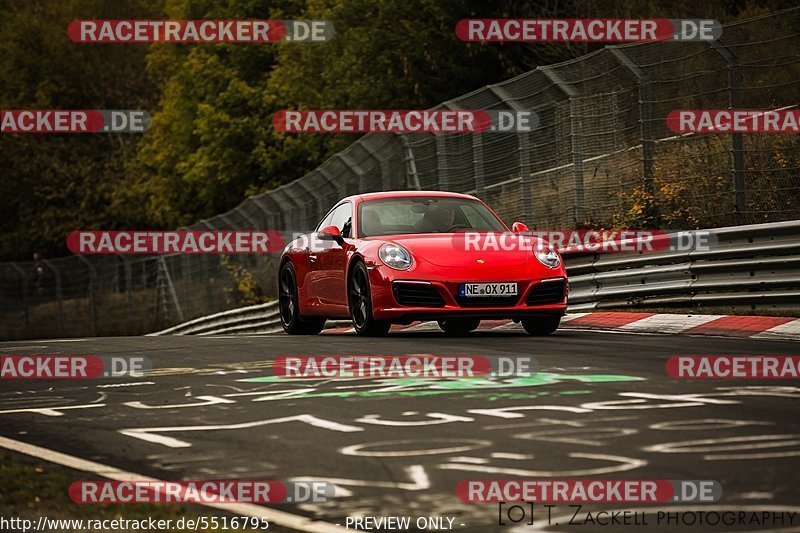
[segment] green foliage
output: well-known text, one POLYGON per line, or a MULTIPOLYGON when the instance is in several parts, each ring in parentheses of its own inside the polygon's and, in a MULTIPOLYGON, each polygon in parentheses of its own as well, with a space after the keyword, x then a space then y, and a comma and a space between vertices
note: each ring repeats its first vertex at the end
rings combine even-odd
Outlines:
MULTIPOLYGON (((150 109, 156 89, 144 73, 146 47, 73 44, 66 37, 67 24, 75 18, 100 18, 123 12, 135 17, 148 18, 157 13, 155 1, 117 0, 68 0, 59 2, 3 2, 0 29, 0 109, 150 109)), ((0 139, 0 159, 2 166, 0 185, 0 209, 3 213, 0 229, 0 259, 29 259, 35 249, 49 256, 66 255, 65 236, 74 229, 95 227, 114 228, 121 222, 110 201, 113 192, 124 186, 127 179, 126 162, 135 154, 138 138, 134 135, 72 134, 1 134, 0 139)))
POLYGON ((221 265, 230 273, 235 285, 232 291, 234 298, 238 305, 253 305, 267 302, 270 299, 266 297, 262 288, 252 271, 229 256, 223 254, 220 258, 221 265))
MULTIPOLYGON (((473 17, 608 17, 717 18, 724 22, 792 5, 787 0, 731 0, 643 2, 639 0, 504 0, 489 3, 477 0, 0 0, 0 109, 147 109, 154 119, 147 134, 44 135, 8 134, 0 135, 0 207, 4 214, 0 227, 0 260, 30 259, 34 249, 49 257, 65 254, 65 235, 78 228, 135 229, 183 226, 232 208, 245 197, 300 177, 355 139, 349 135, 288 135, 275 132, 270 122, 276 110, 325 108, 380 109, 427 108, 488 84, 496 83, 537 66, 576 57, 601 45, 554 43, 528 46, 515 43, 464 43, 455 38, 454 27, 459 19, 473 17), (67 23, 82 19, 265 19, 324 19, 333 22, 337 33, 331 42, 319 44, 76 44, 66 38, 67 23)), ((639 221, 640 198, 633 200, 627 218, 639 221)), ((796 164, 775 159, 773 168, 796 164)), ((769 200, 777 209, 783 200, 777 195, 769 200)), ((680 198, 683 193, 673 188, 665 195, 680 198)))

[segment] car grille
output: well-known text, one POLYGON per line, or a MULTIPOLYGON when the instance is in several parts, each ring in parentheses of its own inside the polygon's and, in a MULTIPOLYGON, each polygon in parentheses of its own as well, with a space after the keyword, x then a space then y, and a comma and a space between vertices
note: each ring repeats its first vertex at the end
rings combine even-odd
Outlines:
POLYGON ((527 299, 527 305, 538 305, 552 303, 558 303, 564 300, 566 288, 566 280, 559 280, 540 283, 533 287, 530 292, 527 299))
POLYGON ((443 307, 445 303, 441 296, 432 285, 421 283, 394 282, 393 287, 394 295, 397 302, 401 305, 419 307, 443 307))

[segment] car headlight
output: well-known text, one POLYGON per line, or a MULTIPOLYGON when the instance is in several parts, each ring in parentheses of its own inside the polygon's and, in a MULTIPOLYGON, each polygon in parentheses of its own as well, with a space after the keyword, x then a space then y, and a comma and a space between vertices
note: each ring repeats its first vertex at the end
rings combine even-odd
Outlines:
POLYGON ((408 270, 412 264, 411 254, 403 247, 397 244, 388 243, 381 246, 379 250, 379 257, 382 262, 391 268, 398 270, 408 270))
POLYGON ((559 266, 561 261, 560 257, 556 249, 549 246, 545 247, 541 246, 537 246, 534 250, 534 254, 538 261, 549 268, 555 268, 559 266))

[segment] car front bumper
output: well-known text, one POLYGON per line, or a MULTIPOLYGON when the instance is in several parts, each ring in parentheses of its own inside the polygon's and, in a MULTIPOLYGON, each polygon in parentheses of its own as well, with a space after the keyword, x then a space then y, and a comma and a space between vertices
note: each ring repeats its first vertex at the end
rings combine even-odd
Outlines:
POLYGON ((372 291, 373 314, 376 319, 397 322, 410 322, 416 320, 433 320, 451 318, 501 319, 521 319, 542 316, 561 316, 566 313, 568 290, 568 282, 563 267, 545 272, 546 276, 532 276, 530 271, 513 275, 501 271, 471 270, 456 273, 447 273, 447 277, 431 276, 421 279, 413 273, 392 271, 386 267, 374 267, 369 271, 372 291), (517 282, 517 296, 507 297, 467 298, 459 295, 460 284, 473 282, 517 282))

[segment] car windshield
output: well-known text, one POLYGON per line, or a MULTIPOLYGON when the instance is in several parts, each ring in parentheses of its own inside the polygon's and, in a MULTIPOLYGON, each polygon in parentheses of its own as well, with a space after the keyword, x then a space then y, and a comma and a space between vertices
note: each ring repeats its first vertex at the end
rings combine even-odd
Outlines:
POLYGON ((496 231, 501 232, 506 230, 502 222, 481 202, 467 198, 433 197, 418 196, 420 197, 404 197, 370 200, 359 203, 359 236, 364 237, 406 234, 447 233, 462 231, 496 231))

